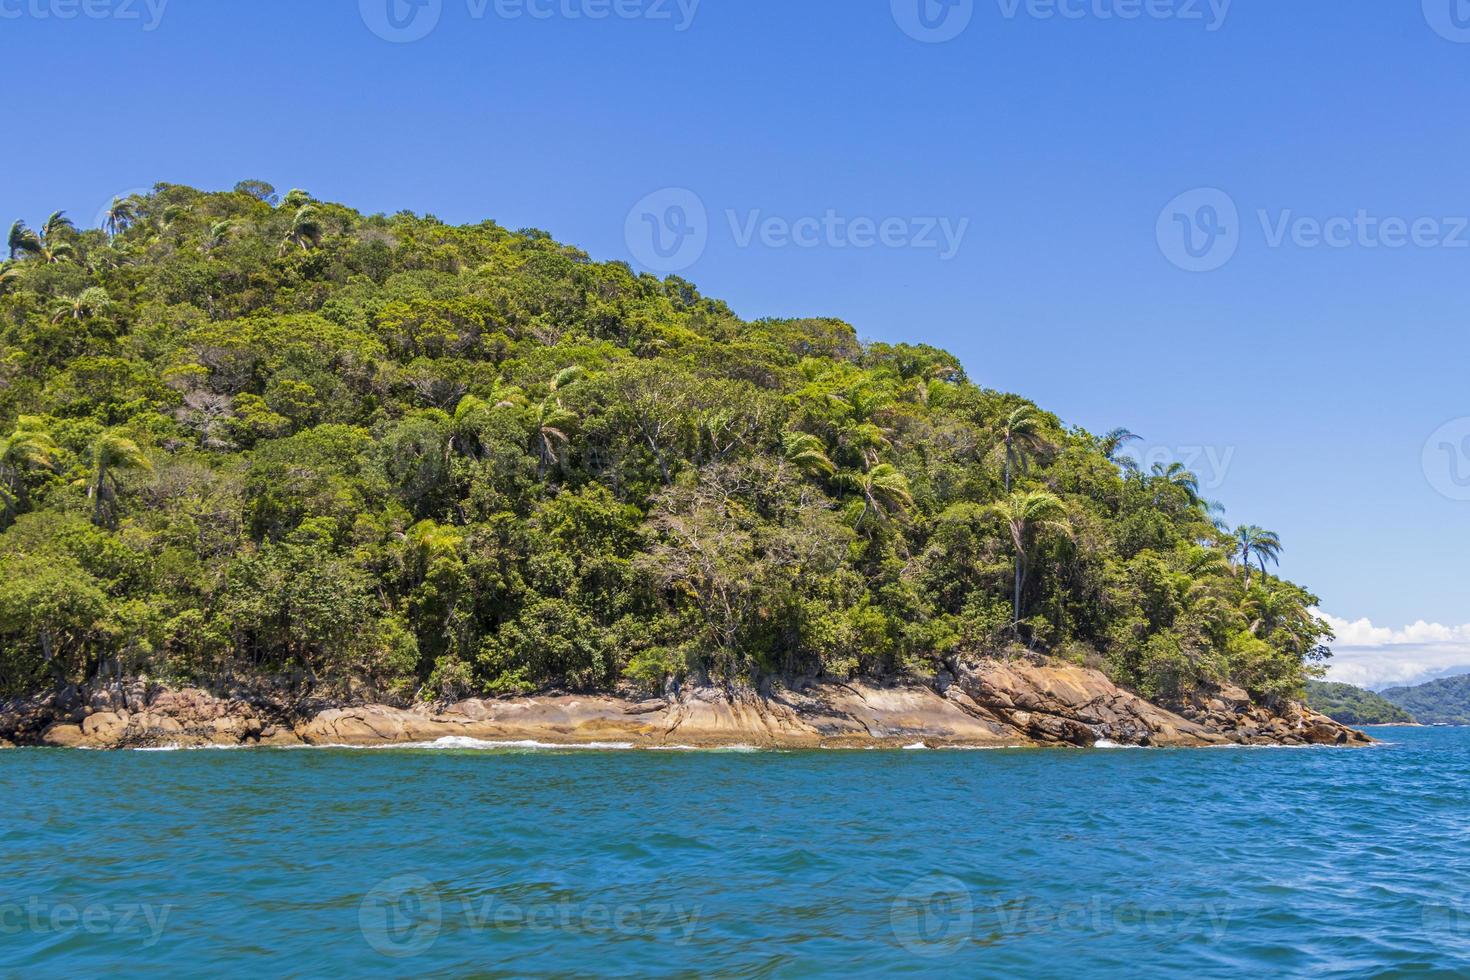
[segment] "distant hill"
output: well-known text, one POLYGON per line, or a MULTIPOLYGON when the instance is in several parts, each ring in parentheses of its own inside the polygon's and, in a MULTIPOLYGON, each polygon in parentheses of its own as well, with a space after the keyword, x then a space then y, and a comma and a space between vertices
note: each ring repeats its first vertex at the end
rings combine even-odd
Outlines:
POLYGON ((1382 697, 1410 712, 1423 724, 1470 725, 1470 675, 1466 675, 1432 681, 1418 686, 1394 688, 1382 692, 1382 697))
POLYGON ((1375 693, 1345 683, 1309 682, 1307 686, 1308 703, 1315 710, 1327 715, 1335 720, 1347 725, 1412 724, 1416 717, 1404 708, 1375 693))

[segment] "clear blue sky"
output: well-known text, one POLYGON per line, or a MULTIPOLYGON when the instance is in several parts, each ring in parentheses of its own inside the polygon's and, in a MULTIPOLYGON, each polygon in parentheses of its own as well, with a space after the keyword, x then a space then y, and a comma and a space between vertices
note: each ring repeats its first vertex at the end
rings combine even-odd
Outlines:
MULTIPOLYGON (((0 190, 0 213, 36 222, 57 207, 87 221, 114 195, 163 180, 219 189, 251 176, 372 211, 408 208, 453 220, 540 227, 603 258, 633 258, 624 228, 633 203, 666 187, 689 188, 709 210, 708 248, 684 274, 746 316, 829 314, 849 319, 866 338, 931 342, 956 351, 978 383, 1022 393, 1093 431, 1127 424, 1156 447, 1211 447, 1224 470, 1195 461, 1232 520, 1270 526, 1287 542, 1284 571, 1317 589, 1332 614, 1396 627, 1415 620, 1469 623, 1470 505, 1437 494, 1420 461, 1425 441, 1445 421, 1470 415, 1469 247, 1272 247, 1258 216, 1435 218, 1443 238, 1470 209, 1470 132, 1459 109, 1470 95, 1470 51, 1445 0, 1399 0, 1236 0, 1221 23, 1209 0, 1131 0, 1140 17, 1124 20, 1130 0, 1066 0, 1075 17, 1040 17, 1053 5, 973 0, 966 28, 947 43, 923 43, 913 0, 702 0, 689 22, 687 0, 527 0, 550 17, 532 17, 519 0, 443 0, 436 27, 417 42, 389 43, 384 0, 171 0, 151 31, 157 0, 87 0, 117 17, 58 19, 71 0, 0 0, 0 36, 12 85, 6 108, 11 145, 0 190), (725 212, 795 221, 833 211, 844 218, 969 220, 953 259, 926 248, 742 245, 725 212), (1215 272, 1189 273, 1171 263, 1157 233, 1164 206, 1183 191, 1219 187, 1239 210, 1234 257, 1215 272)), ((1180 214, 1197 228, 1207 219, 1189 199, 1180 214)))

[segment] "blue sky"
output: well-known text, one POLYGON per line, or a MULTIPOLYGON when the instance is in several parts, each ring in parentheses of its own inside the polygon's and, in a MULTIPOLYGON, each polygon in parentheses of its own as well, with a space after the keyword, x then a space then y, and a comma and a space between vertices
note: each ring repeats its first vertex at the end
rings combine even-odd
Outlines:
POLYGON ((958 353, 977 382, 1023 394, 1094 431, 1125 424, 1146 437, 1145 452, 1189 460, 1234 520, 1275 528, 1288 545, 1282 570, 1313 587, 1346 627, 1345 678, 1395 681, 1470 662, 1470 598, 1462 571, 1470 548, 1470 442, 1465 283, 1470 269, 1469 131, 1455 108, 1470 94, 1470 4, 1452 0, 686 0, 412 0, 313 0, 0 0, 0 41, 15 87, 6 110, 13 142, 0 186, 0 212, 35 222, 57 207, 87 221, 112 197, 163 180, 219 189, 251 176, 371 210, 413 209, 451 220, 540 227, 603 258, 660 261, 639 238, 640 202, 662 223, 672 200, 699 208, 698 246, 675 258, 683 274, 745 315, 840 315, 872 339, 932 342, 958 353), (1445 625, 1445 633, 1401 631, 1418 621, 1445 625))

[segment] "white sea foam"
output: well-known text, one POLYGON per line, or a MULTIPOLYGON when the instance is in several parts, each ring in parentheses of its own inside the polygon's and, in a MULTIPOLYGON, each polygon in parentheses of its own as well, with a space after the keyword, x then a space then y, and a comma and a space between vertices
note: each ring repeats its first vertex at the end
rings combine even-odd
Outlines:
POLYGON ((1110 740, 1104 739, 1096 742, 1093 747, 1097 749, 1132 749, 1143 748, 1143 746, 1133 746, 1121 744, 1110 740))
POLYGON ((949 751, 991 751, 1022 748, 1027 748, 1023 746, 989 745, 946 745, 938 747, 940 750, 949 751))
POLYGON ((751 753, 764 751, 754 746, 740 744, 724 746, 702 747, 680 744, 673 745, 648 746, 648 751, 692 752, 739 753, 751 753))
POLYGON ((447 736, 433 741, 371 746, 371 748, 406 749, 511 751, 583 750, 600 751, 617 751, 630 750, 636 747, 631 743, 595 742, 576 744, 561 744, 530 740, 498 741, 486 740, 463 736, 447 736))
POLYGON ((919 742, 913 744, 904 746, 904 750, 907 751, 928 750, 929 747, 924 742, 919 742))

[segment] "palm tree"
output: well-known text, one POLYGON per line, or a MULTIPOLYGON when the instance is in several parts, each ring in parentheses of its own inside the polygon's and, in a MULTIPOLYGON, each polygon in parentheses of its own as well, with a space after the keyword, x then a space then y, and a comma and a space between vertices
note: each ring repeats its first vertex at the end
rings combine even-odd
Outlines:
POLYGON ((562 462, 561 449, 570 444, 566 430, 576 419, 576 415, 565 408, 559 400, 552 396, 547 396, 532 413, 533 438, 538 452, 538 479, 543 478, 549 468, 562 462))
POLYGON ((113 306, 112 301, 105 289, 93 286, 74 296, 59 298, 53 308, 52 322, 59 322, 66 319, 79 320, 105 312, 113 306))
POLYGON ((288 191, 281 200, 279 206, 288 209, 302 207, 313 202, 310 194, 304 190, 298 188, 288 191))
POLYGON ((61 210, 51 214, 39 233, 26 226, 24 221, 18 220, 11 227, 8 238, 9 255, 12 260, 22 257, 35 258, 47 263, 54 263, 72 257, 75 251, 74 245, 62 239, 68 234, 75 231, 74 226, 61 210))
POLYGON ((16 285, 22 280, 22 272, 14 263, 7 262, 0 266, 0 294, 3 294, 16 285))
POLYGON ((911 489, 907 478, 891 464, 882 463, 861 474, 848 474, 842 482, 861 493, 863 508, 853 526, 860 527, 869 514, 877 514, 880 520, 887 520, 904 514, 914 506, 911 489))
POLYGON ((1002 423, 999 442, 995 451, 1002 457, 1004 464, 1004 486, 1007 494, 1011 493, 1014 471, 1024 472, 1029 468, 1030 459, 1052 447, 1042 432, 1042 421, 1031 406, 1022 406, 1013 410, 1002 423))
POLYGON ((23 416, 18 419, 16 428, 11 435, 0 441, 0 503, 3 507, 7 524, 27 503, 27 490, 25 478, 28 472, 40 469, 53 469, 61 451, 35 417, 23 416))
POLYGON ((205 251, 211 251, 225 243, 235 228, 234 222, 230 220, 222 220, 211 224, 204 243, 205 251))
POLYGON ((1117 456, 1123 447, 1132 442, 1142 441, 1142 437, 1123 427, 1111 429, 1099 442, 1099 448, 1110 462, 1118 462, 1117 456))
POLYGON ((297 209, 293 217, 291 225, 282 246, 283 253, 289 246, 294 245, 303 250, 319 245, 324 233, 320 218, 320 211, 317 206, 307 203, 297 209))
POLYGON ((1016 551, 1013 600, 1014 628, 1018 630, 1022 617, 1022 599, 1032 551, 1037 536, 1044 533, 1054 533, 1070 539, 1073 535, 1065 505, 1054 495, 1045 491, 1017 491, 1003 501, 993 504, 991 508, 1007 525, 1016 551))
POLYGON ((104 227, 110 239, 115 237, 133 224, 137 219, 137 209, 135 205, 130 199, 114 198, 105 214, 104 227))
POLYGON ((786 432, 782 440, 782 454, 784 461, 809 478, 829 477, 835 474, 836 468, 826 452, 826 447, 822 440, 816 436, 805 432, 786 432))
POLYGON ((1277 534, 1253 525, 1246 525, 1238 528, 1235 533, 1235 553, 1239 556, 1244 572, 1245 585, 1249 588, 1251 577, 1251 564, 1253 556, 1259 564, 1263 577, 1266 575, 1266 562, 1271 561, 1279 565, 1282 544, 1277 534))
POLYGON ((98 440, 93 449, 90 474, 87 481, 89 499, 93 501, 93 523, 100 527, 114 527, 116 517, 114 506, 120 488, 117 473, 133 470, 152 471, 152 465, 137 443, 116 432, 106 432, 98 440))
MULTIPOLYGON (((1181 462, 1173 462, 1166 467, 1161 463, 1154 463, 1151 469, 1153 480, 1181 491, 1192 507, 1199 507, 1204 503, 1200 493, 1200 485, 1198 476, 1189 470, 1181 462)), ((1161 502, 1160 494, 1156 491, 1154 500, 1155 506, 1161 502)))

